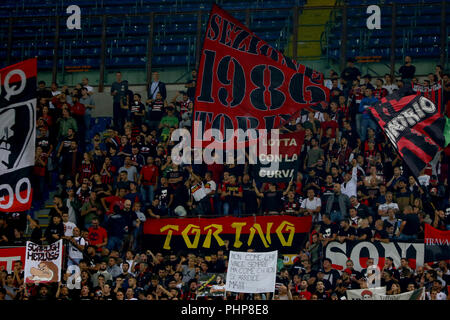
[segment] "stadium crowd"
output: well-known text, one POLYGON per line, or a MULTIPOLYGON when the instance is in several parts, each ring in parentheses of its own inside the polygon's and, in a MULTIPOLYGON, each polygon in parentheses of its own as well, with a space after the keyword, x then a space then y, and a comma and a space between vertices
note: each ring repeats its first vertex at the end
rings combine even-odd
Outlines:
MULTIPOLYGON (((113 121, 104 132, 98 132, 89 140, 92 111, 95 107, 95 94, 87 78, 73 88, 52 83, 49 91, 43 81, 39 81, 36 151, 36 162, 33 174, 34 194, 33 207, 35 212, 42 207, 50 191, 57 190, 49 216, 49 223, 44 232, 33 212, 27 215, 1 215, 0 220, 0 245, 16 246, 25 244, 24 232, 29 227, 31 235, 29 240, 38 243, 52 243, 63 238, 68 248, 63 282, 53 285, 24 285, 22 262, 16 262, 12 273, 0 272, 0 300, 139 300, 174 299, 193 300, 197 298, 200 277, 215 273, 226 274, 228 247, 207 257, 197 252, 173 252, 168 256, 148 250, 142 243, 143 225, 146 220, 169 217, 283 214, 314 217, 310 241, 302 248, 297 248, 298 256, 291 267, 279 263, 276 294, 234 294, 226 291, 227 299, 335 300, 345 296, 346 289, 366 288, 367 271, 356 272, 350 259, 342 272, 332 268, 330 260, 323 257, 323 248, 331 241, 363 240, 372 242, 411 241, 423 239, 425 222, 440 230, 450 230, 450 216, 448 182, 448 148, 433 165, 429 164, 418 177, 419 185, 368 114, 367 107, 406 84, 418 82, 411 59, 407 57, 396 80, 390 76, 374 79, 369 75, 362 75, 351 58, 340 76, 332 70, 325 84, 331 91, 330 101, 324 101, 320 108, 305 110, 281 129, 285 132, 305 130, 305 139, 299 158, 299 173, 289 184, 255 183, 250 164, 175 165, 171 159, 171 150, 175 144, 169 138, 176 128, 190 129, 197 71, 192 71, 192 79, 185 85, 186 90, 169 99, 165 85, 155 71, 146 98, 129 90, 127 82, 119 71, 111 87, 113 121)), ((411 270, 407 258, 394 267, 392 259, 387 259, 382 271, 381 284, 387 286, 387 294, 396 294, 425 286, 428 300, 447 299, 450 271, 445 261, 411 270)), ((442 80, 444 87, 444 105, 448 106, 450 91, 449 76, 439 66, 422 83, 428 87, 442 80)), ((224 292, 223 278, 213 288, 218 292, 224 292)))

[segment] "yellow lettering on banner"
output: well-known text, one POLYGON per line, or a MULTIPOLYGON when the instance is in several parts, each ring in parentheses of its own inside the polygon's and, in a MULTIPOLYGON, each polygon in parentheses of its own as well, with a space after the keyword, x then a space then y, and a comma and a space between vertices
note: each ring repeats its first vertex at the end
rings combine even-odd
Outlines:
POLYGON ((189 224, 181 233, 185 242, 187 247, 190 248, 197 248, 198 246, 199 241, 201 232, 199 226, 191 224, 189 224), (196 234, 193 242, 191 242, 188 235, 190 233, 196 234))
POLYGON ((292 246, 293 239, 295 232, 295 226, 287 221, 283 221, 276 230, 276 232, 280 241, 283 246, 292 246), (284 227, 289 231, 289 235, 287 243, 282 232, 284 227))
POLYGON ((223 226, 221 225, 216 224, 212 224, 207 226, 203 229, 206 231, 207 230, 208 232, 206 236, 206 238, 203 244, 203 247, 206 248, 210 248, 211 244, 211 235, 213 235, 219 245, 219 246, 223 246, 225 244, 223 240, 221 239, 219 235, 223 230, 223 226), (217 229, 213 232, 212 233, 212 228, 213 228, 217 229))
POLYGON ((244 243, 240 241, 240 237, 242 229, 246 224, 245 222, 235 222, 231 224, 232 229, 233 228, 237 230, 236 231, 235 241, 233 245, 236 248, 240 248, 242 245, 244 243))
POLYGON ((163 247, 164 249, 169 250, 171 249, 170 244, 171 239, 172 237, 173 231, 177 231, 179 230, 179 226, 177 225, 167 225, 163 227, 160 230, 161 233, 167 231, 165 230, 169 230, 166 237, 163 247))
POLYGON ((268 248, 271 243, 271 239, 270 232, 273 223, 267 223, 266 232, 266 236, 264 236, 261 226, 259 223, 255 223, 250 229, 250 234, 247 245, 250 246, 253 240, 254 236, 256 232, 257 231, 265 247, 268 248))

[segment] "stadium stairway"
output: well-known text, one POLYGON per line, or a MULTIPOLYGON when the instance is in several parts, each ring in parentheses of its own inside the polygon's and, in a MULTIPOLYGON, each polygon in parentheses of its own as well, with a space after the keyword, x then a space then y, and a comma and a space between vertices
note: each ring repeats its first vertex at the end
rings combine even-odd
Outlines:
MULTIPOLYGON (((298 28, 297 51, 297 60, 313 60, 318 58, 322 55, 320 43, 322 34, 325 30, 325 27, 330 17, 331 9, 310 10, 304 9, 298 18, 298 28)), ((309 0, 304 8, 320 6, 334 6, 337 0, 309 0)), ((288 51, 291 57, 293 54, 293 39, 291 35, 288 48, 288 51)))

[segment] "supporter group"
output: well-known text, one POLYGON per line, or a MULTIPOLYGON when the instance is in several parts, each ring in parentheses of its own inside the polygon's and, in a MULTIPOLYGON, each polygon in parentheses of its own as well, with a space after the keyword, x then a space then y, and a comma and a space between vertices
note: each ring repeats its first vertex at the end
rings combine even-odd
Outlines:
MULTIPOLYGON (((396 80, 388 74, 381 78, 361 74, 351 58, 341 74, 331 70, 325 84, 331 91, 330 101, 324 101, 319 109, 304 109, 301 114, 283 127, 282 132, 305 131, 305 140, 301 150, 297 177, 288 184, 255 183, 250 164, 176 165, 171 159, 171 151, 175 144, 170 138, 176 128, 191 129, 196 77, 195 69, 184 91, 168 97, 165 84, 159 80, 160 75, 156 71, 146 96, 130 91, 127 80, 118 71, 111 87, 112 123, 103 131, 95 133, 95 119, 91 116, 96 106, 96 94, 87 77, 73 88, 39 81, 37 95, 37 123, 35 165, 33 173, 33 210, 27 215, 2 215, 0 219, 0 246, 24 246, 26 230, 31 235, 29 240, 39 244, 48 244, 64 239, 68 251, 61 282, 52 285, 24 283, 23 264, 15 261, 12 273, 1 270, 0 300, 168 300, 222 299, 235 300, 337 300, 346 296, 346 290, 366 288, 367 269, 356 271, 351 260, 347 261, 346 269, 339 271, 333 268, 330 260, 323 257, 323 248, 331 241, 361 240, 375 242, 423 240, 425 222, 440 230, 450 230, 448 178, 448 148, 433 165, 429 164, 418 177, 421 187, 369 115, 367 107, 404 86, 418 83, 428 86, 443 82, 445 108, 448 104, 450 93, 449 77, 438 65, 424 80, 416 78, 412 59, 407 56, 396 80), (150 251, 143 243, 143 225, 147 220, 171 217, 210 216, 210 217, 284 214, 298 216, 312 216, 313 226, 310 239, 304 247, 296 248, 297 255, 293 265, 284 266, 280 259, 275 293, 260 294, 224 293, 224 277, 217 277, 212 290, 221 293, 214 297, 199 297, 200 279, 211 274, 226 274, 229 250, 225 248, 207 256, 194 252, 173 252, 167 256, 161 251, 150 251), (50 193, 54 195, 47 228, 40 226, 36 212, 42 208, 50 193), (74 281, 73 270, 81 271, 81 281, 74 281)), ((425 287, 427 300, 447 300, 450 271, 445 261, 413 269, 405 257, 398 266, 387 258, 382 271, 381 284, 389 295, 425 287)), ((375 263, 369 257, 368 265, 375 263)))

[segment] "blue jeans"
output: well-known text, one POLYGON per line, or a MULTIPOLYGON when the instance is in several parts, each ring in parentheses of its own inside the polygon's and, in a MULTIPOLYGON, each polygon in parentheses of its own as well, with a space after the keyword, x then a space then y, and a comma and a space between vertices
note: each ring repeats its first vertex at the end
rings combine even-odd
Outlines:
POLYGON ((368 118, 362 118, 361 123, 361 140, 363 143, 366 139, 367 135, 367 130, 368 128, 372 128, 376 133, 377 129, 377 126, 375 122, 372 119, 368 118))
POLYGON ((224 202, 223 205, 223 214, 224 216, 228 216, 230 214, 237 216, 241 215, 240 214, 239 205, 231 206, 230 203, 226 202, 224 202))
POLYGON ((359 136, 360 137, 362 136, 361 131, 362 114, 358 113, 357 115, 356 113, 356 129, 357 133, 359 136))
POLYGON ((400 236, 396 239, 399 241, 408 241, 415 240, 417 239, 417 235, 410 235, 400 234, 400 236))
POLYGON ((123 244, 123 240, 116 236, 111 236, 113 237, 109 237, 108 242, 106 247, 107 247, 109 251, 115 250, 120 251, 121 248, 123 244))
POLYGON ((155 187, 154 185, 150 185, 148 186, 141 186, 141 191, 143 202, 147 205, 151 204, 152 203, 154 199, 154 195, 155 187))
POLYGON ((340 211, 333 210, 332 212, 331 210, 330 217, 331 221, 335 223, 339 223, 342 218, 342 215, 340 211))

